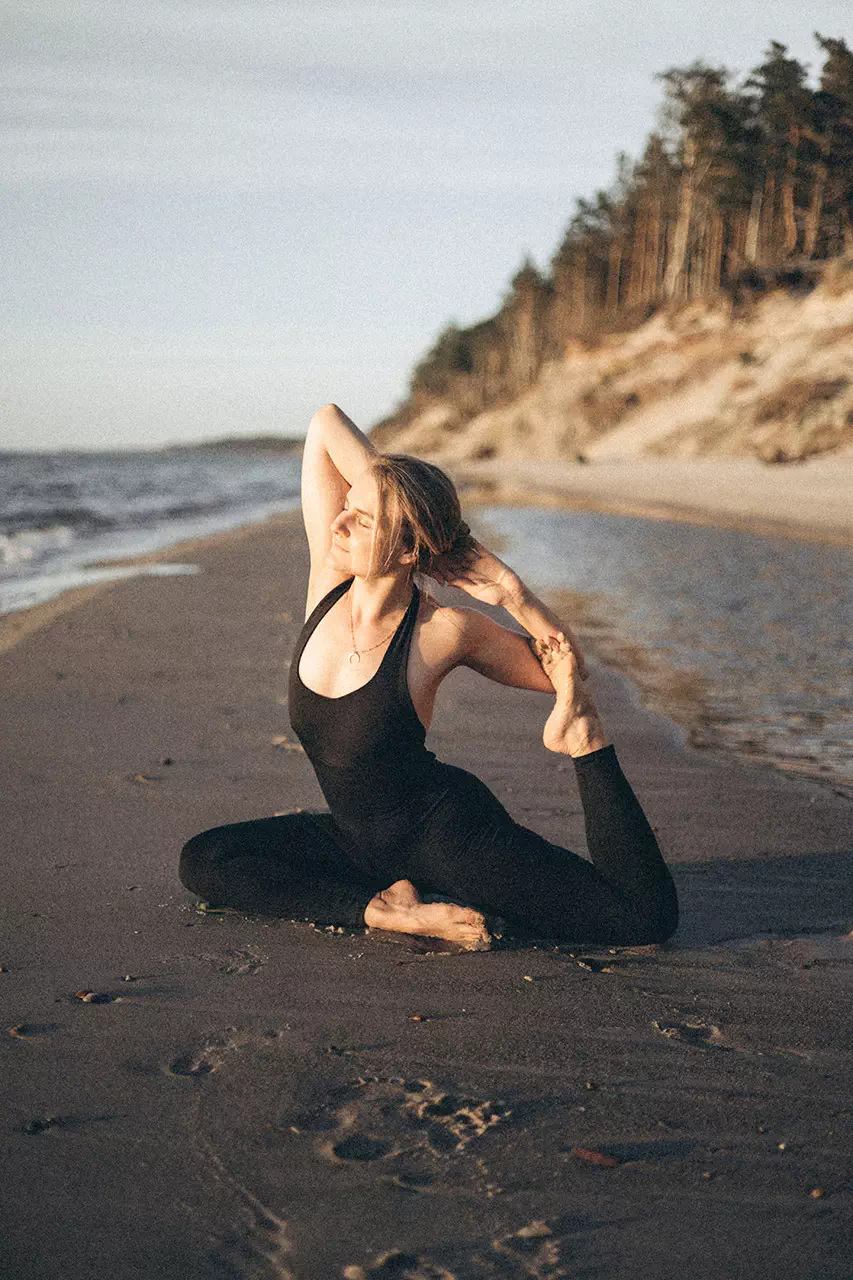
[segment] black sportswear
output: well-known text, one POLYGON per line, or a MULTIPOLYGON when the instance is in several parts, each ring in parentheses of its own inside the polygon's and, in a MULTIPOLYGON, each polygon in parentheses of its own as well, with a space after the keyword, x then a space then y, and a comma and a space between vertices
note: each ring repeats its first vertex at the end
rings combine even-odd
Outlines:
POLYGON ((424 893, 434 893, 499 915, 517 930, 582 943, 631 944, 665 940, 675 930, 678 914, 675 888, 650 826, 610 746, 574 760, 591 862, 517 824, 483 782, 464 770, 438 762, 425 745, 425 731, 412 703, 407 680, 408 655, 418 615, 418 588, 374 676, 363 687, 336 699, 310 691, 299 678, 299 662, 307 641, 324 616, 349 589, 352 580, 337 585, 312 611, 298 639, 290 671, 290 719, 316 772, 330 813, 296 813, 217 827, 191 839, 183 849, 180 874, 184 885, 214 904, 332 923, 361 925, 364 907, 374 893, 399 879, 410 879, 424 893))

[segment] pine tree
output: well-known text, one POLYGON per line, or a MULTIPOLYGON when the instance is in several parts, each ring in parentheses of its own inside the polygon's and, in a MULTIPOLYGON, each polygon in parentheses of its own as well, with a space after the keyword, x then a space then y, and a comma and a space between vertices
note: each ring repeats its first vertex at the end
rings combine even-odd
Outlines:
POLYGON ((766 264, 778 262, 793 255, 798 247, 799 233, 796 196, 803 179, 804 158, 801 143, 811 124, 811 95, 806 86, 806 68, 797 60, 787 57, 787 47, 773 40, 765 55, 765 61, 753 70, 746 82, 746 88, 752 91, 754 117, 761 139, 763 186, 757 260, 766 264))
POLYGON ((815 39, 826 57, 821 74, 819 91, 815 96, 814 114, 819 153, 814 169, 805 251, 811 256, 821 247, 823 256, 853 251, 853 109, 853 53, 843 39, 824 38, 816 32, 815 39))
POLYGON ((745 113, 743 101, 729 89, 730 73, 724 68, 711 68, 699 60, 685 69, 673 68, 660 75, 666 94, 662 117, 675 137, 674 155, 679 173, 679 199, 664 282, 664 296, 670 301, 703 294, 719 287, 722 264, 722 243, 719 206, 736 186, 739 175, 738 157, 744 145, 745 113))
POLYGON ((552 293, 550 282, 542 276, 528 256, 511 281, 510 289, 499 314, 499 323, 507 351, 507 389, 510 395, 518 395, 533 383, 541 367, 546 345, 548 312, 552 293))

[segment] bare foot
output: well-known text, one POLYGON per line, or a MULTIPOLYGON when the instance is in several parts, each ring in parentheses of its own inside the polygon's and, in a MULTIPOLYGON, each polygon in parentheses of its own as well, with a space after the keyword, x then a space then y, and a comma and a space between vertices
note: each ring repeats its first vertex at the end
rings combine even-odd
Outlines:
POLYGON ((556 702, 544 728, 543 741, 547 749, 557 753, 578 757, 600 749, 608 744, 594 701, 580 679, 577 660, 570 644, 561 632, 555 642, 535 641, 533 647, 555 690, 556 702))
POLYGON ((428 903, 424 902, 414 885, 408 880, 400 880, 374 896, 365 909, 364 920, 368 927, 454 941, 469 950, 484 950, 489 948, 490 938, 483 915, 476 910, 442 902, 428 903))

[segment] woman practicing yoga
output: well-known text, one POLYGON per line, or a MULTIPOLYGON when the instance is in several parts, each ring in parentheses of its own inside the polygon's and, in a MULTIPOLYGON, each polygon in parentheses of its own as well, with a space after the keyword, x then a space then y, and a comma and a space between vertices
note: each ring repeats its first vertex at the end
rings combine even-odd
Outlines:
POLYGON ((416 458, 381 454, 336 405, 326 405, 312 418, 303 454, 302 505, 311 563, 304 625, 291 664, 289 707, 292 724, 315 770, 330 812, 302 812, 220 826, 192 838, 181 853, 180 875, 185 886, 212 904, 322 922, 446 938, 471 947, 488 946, 487 916, 500 916, 509 930, 580 943, 629 945, 663 941, 674 932, 678 914, 675 888, 648 822, 605 736, 595 705, 583 684, 583 658, 572 636, 509 568, 471 537, 451 482, 438 468, 416 458), (440 682, 457 666, 466 666, 499 683, 557 694, 542 737, 548 749, 574 758, 592 863, 518 825, 482 782, 462 769, 439 763, 423 744, 440 682), (504 607, 529 635, 504 629, 478 610, 443 607, 414 584, 415 573, 461 588, 477 600, 504 607))

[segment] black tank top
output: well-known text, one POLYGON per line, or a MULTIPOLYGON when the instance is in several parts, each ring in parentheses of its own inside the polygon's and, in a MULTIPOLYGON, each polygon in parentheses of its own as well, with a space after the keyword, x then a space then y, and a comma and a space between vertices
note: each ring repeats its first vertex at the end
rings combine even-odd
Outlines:
POLYGON ((331 812, 340 826, 363 835, 366 829, 365 819, 398 812, 422 798, 422 789, 441 767, 425 746, 426 731, 414 708, 407 682, 408 657, 419 606, 419 590, 415 584, 412 598, 375 674, 365 685, 338 698, 327 697, 310 690, 299 677, 299 665, 306 643, 324 616, 352 585, 352 578, 333 588, 316 606, 302 628, 292 659, 289 682, 289 708, 291 724, 313 766, 331 812))

